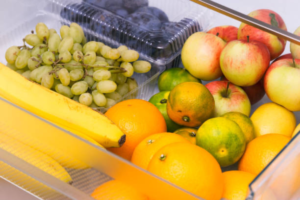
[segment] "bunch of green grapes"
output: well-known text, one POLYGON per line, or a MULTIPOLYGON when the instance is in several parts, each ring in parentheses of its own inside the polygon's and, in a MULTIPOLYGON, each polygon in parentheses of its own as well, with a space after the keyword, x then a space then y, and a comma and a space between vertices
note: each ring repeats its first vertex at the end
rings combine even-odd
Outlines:
MULTIPOLYGON (((6 52, 5 57, 8 63, 7 66, 14 70, 29 80, 33 81, 40 84, 80 103, 95 109, 104 108, 109 108, 118 102, 122 97, 138 87, 136 80, 130 77, 135 73, 147 73, 151 68, 151 64, 146 61, 138 60, 139 56, 138 52, 129 49, 125 46, 121 46, 116 49, 108 46, 100 42, 93 41, 87 42, 82 29, 78 24, 73 23, 69 26, 63 25, 60 30, 60 36, 54 29, 50 29, 43 23, 38 23, 35 28, 37 33, 35 35, 33 31, 23 39, 24 46, 12 46, 6 52)), ((132 92, 130 99, 136 97, 136 92, 132 92)))

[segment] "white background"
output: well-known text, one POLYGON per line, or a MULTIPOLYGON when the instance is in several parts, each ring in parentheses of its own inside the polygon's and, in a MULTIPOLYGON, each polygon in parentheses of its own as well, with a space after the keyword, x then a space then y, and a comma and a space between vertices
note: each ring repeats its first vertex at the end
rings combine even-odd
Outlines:
MULTIPOLYGON (((258 9, 269 9, 273 10, 279 14, 283 18, 285 22, 289 32, 294 32, 300 25, 300 14, 299 10, 300 6, 300 0, 250 0, 216 0, 214 1, 246 14, 258 9)), ((23 15, 29 14, 28 7, 35 5, 41 1, 39 0, 0 0, 1 4, 0 9, 0 31, 3 31, 8 28, 12 25, 21 21, 23 15)), ((0 179, 0 200, 37 200, 35 198, 3 180, 0 179)), ((239 28, 240 22, 237 21, 216 13, 214 17, 212 18, 213 26, 226 25, 233 25, 239 28)), ((289 53, 289 44, 288 42, 284 53, 289 53)), ((166 6, 172 6, 171 4, 166 6)))

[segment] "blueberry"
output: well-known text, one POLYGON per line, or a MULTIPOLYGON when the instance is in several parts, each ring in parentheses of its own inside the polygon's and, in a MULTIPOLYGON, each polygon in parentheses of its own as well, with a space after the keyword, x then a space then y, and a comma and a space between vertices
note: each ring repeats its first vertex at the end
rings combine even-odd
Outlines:
POLYGON ((131 13, 142 7, 147 6, 148 6, 148 0, 123 0, 123 7, 129 11, 131 13))
POLYGON ((169 21, 168 16, 164 13, 166 12, 164 12, 158 8, 154 7, 149 7, 145 6, 147 7, 142 7, 137 10, 136 11, 136 12, 140 12, 147 13, 153 15, 159 19, 159 20, 163 22, 167 22, 169 21))
POLYGON ((108 0, 105 4, 105 8, 113 6, 117 6, 122 7, 123 3, 123 0, 108 0))
POLYGON ((111 7, 107 7, 107 10, 111 11, 111 12, 123 17, 127 17, 128 13, 128 11, 122 7, 118 6, 109 6, 111 7))
POLYGON ((132 13, 132 14, 128 16, 127 20, 128 20, 134 23, 140 25, 138 26, 143 27, 149 30, 153 30, 155 31, 160 30, 161 26, 161 23, 159 19, 152 15, 145 13, 132 13))

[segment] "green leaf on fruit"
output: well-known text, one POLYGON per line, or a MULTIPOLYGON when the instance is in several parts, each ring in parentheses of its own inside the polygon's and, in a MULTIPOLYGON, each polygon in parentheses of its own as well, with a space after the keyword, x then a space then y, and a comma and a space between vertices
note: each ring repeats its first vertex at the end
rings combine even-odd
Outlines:
POLYGON ((275 14, 271 13, 269 15, 271 18, 271 25, 277 27, 278 28, 279 27, 278 20, 277 22, 275 14))

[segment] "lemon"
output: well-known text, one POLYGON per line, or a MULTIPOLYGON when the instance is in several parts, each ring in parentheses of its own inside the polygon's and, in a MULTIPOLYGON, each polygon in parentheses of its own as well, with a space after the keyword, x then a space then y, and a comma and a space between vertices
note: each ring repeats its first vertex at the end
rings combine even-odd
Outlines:
POLYGON ((291 137, 295 128, 296 124, 296 120, 295 116, 292 112, 281 106, 277 104, 273 103, 266 103, 257 108, 256 110, 250 118, 252 121, 255 129, 256 137, 267 134, 274 133, 280 134, 284 135, 288 137, 291 137))
POLYGON ((298 125, 294 131, 292 136, 293 138, 296 134, 297 136, 297 134, 300 130, 300 124, 298 124, 298 125))

